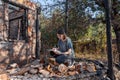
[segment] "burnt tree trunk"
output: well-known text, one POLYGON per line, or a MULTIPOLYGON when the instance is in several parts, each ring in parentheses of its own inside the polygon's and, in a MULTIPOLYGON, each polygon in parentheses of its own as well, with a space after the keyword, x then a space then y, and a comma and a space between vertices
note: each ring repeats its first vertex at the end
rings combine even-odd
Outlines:
POLYGON ((112 54, 112 50, 111 37, 111 0, 106 0, 105 3, 105 10, 106 24, 106 28, 107 42, 107 52, 108 56, 107 54, 108 60, 108 77, 111 79, 109 80, 114 80, 114 76, 112 75, 114 75, 113 68, 113 62, 112 58, 113 60, 112 54))
POLYGON ((68 33, 68 0, 66 0, 65 7, 65 33, 68 33))

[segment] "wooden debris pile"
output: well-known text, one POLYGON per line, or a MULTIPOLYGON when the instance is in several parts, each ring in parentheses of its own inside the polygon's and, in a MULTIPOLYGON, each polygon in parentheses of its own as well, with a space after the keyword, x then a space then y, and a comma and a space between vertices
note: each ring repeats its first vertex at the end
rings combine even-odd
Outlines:
MULTIPOLYGON (((18 64, 14 63, 9 66, 7 70, 7 71, 10 75, 10 76, 27 75, 37 75, 35 74, 39 75, 39 78, 67 78, 72 76, 73 77, 74 75, 74 78, 78 76, 76 75, 86 74, 88 75, 86 76, 91 76, 87 74, 91 73, 96 73, 98 69, 98 68, 102 67, 95 64, 92 62, 82 61, 78 62, 74 61, 73 63, 74 64, 70 66, 69 67, 67 63, 63 64, 57 64, 54 59, 49 59, 49 63, 46 65, 43 61, 37 60, 33 61, 32 63, 28 64, 21 68, 19 68, 18 64)), ((80 76, 83 78, 84 78, 84 76, 80 76)), ((93 74, 94 76, 97 74, 93 74)))

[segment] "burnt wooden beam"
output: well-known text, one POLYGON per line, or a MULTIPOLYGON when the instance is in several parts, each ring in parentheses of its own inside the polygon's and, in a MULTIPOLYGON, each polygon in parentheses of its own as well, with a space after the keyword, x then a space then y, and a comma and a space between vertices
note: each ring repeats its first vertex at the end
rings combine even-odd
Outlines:
POLYGON ((4 1, 6 3, 10 4, 17 7, 24 9, 31 9, 29 8, 24 5, 17 3, 7 0, 1 0, 4 1))
POLYGON ((38 16, 40 14, 41 8, 39 7, 35 10, 37 11, 36 14, 36 53, 35 54, 36 58, 40 58, 40 30, 39 25, 40 27, 38 16))
POLYGON ((20 19, 24 16, 19 16, 21 17, 17 17, 9 20, 9 22, 19 19, 20 19))
POLYGON ((11 6, 9 6, 9 9, 17 11, 20 11, 15 8, 11 6))
POLYGON ((28 35, 28 31, 27 33, 28 29, 27 31, 28 27, 28 9, 26 10, 25 8, 25 16, 24 14, 25 19, 25 23, 26 35, 26 40, 27 44, 29 42, 28 35))
POLYGON ((14 10, 16 10, 14 7, 10 6, 9 5, 9 9, 14 10))

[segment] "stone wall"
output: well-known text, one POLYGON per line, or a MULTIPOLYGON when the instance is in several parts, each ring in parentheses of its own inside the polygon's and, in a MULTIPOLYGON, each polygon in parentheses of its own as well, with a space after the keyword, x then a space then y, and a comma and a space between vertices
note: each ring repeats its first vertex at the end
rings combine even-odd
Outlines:
MULTIPOLYGON (((36 11, 34 6, 34 10, 32 9, 31 8, 28 12, 28 25, 27 29, 26 27, 23 28, 26 28, 28 38, 29 38, 27 43, 25 42, 27 41, 20 38, 17 37, 20 37, 21 36, 18 36, 19 29, 21 26, 22 25, 18 26, 15 25, 19 25, 19 23, 20 19, 14 21, 10 23, 9 24, 9 19, 11 19, 19 17, 23 15, 24 14, 21 9, 21 14, 19 11, 14 13, 9 14, 8 5, 7 3, 2 3, 4 4, 0 5, 0 64, 3 63, 8 64, 14 62, 21 63, 23 61, 27 60, 31 57, 35 57, 36 37, 36 27, 35 29, 36 23, 35 24, 36 18, 36 11), (9 34, 11 34, 11 37, 14 39, 10 41, 9 38, 9 34), (16 39, 14 38, 16 37, 18 38, 16 39)), ((26 35, 25 33, 24 35, 26 35)))
POLYGON ((3 27, 4 21, 3 19, 4 15, 3 17, 4 9, 2 2, 0 1, 1 2, 0 5, 0 40, 3 40, 3 36, 4 26, 3 27))
POLYGON ((0 41, 5 40, 7 40, 8 36, 8 29, 9 23, 8 10, 8 4, 4 3, 5 2, 0 1, 1 2, 0 5, 0 41))
MULTIPOLYGON (((29 46, 30 48, 30 52, 31 52, 33 57, 35 57, 35 52, 36 38, 36 27, 35 29, 36 23, 35 24, 36 18, 36 11, 34 10, 29 10, 28 13, 27 17, 28 15, 28 22, 27 35, 29 40, 28 41, 29 46)), ((19 24, 19 20, 21 23, 21 19, 19 19, 17 20, 11 21, 10 23, 9 34, 10 34, 9 38, 13 40, 25 40, 25 39, 21 37, 23 37, 27 34, 23 32, 26 32, 26 29, 22 29, 25 28, 25 25, 19 24), (20 34, 19 31, 21 30, 22 30, 20 34)), ((16 12, 12 13, 9 14, 9 18, 12 19, 22 16, 24 13, 22 10, 20 12, 16 12), (15 17, 12 17, 13 16, 15 17)))
POLYGON ((8 36, 9 32, 8 34, 9 24, 9 8, 8 10, 9 5, 7 3, 3 3, 4 11, 3 15, 4 17, 3 21, 4 19, 4 31, 3 32, 4 36, 4 40, 8 40, 8 36))
POLYGON ((36 19, 36 11, 34 10, 29 10, 28 13, 28 30, 29 42, 31 47, 29 48, 31 48, 31 52, 34 57, 35 57, 34 53, 35 55, 35 51, 36 39, 36 30, 35 25, 36 27, 36 21, 35 23, 36 19))
POLYGON ((28 50, 29 48, 27 43, 24 42, 26 41, 21 41, 7 42, 2 41, 1 43, 0 41, 0 63, 5 63, 6 64, 14 62, 19 63, 25 60, 30 57, 31 54, 30 54, 28 50))

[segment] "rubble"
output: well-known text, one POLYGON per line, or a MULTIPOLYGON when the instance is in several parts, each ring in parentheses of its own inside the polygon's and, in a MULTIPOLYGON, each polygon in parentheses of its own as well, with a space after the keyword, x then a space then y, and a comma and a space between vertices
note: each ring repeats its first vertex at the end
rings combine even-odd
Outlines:
POLYGON ((76 71, 70 71, 69 70, 68 75, 73 76, 76 74, 78 74, 78 72, 76 71))
MULTIPOLYGON (((75 80, 77 79, 82 80, 80 79, 85 80, 104 80, 104 78, 108 78, 104 76, 106 76, 106 70, 108 69, 104 70, 105 68, 102 63, 102 65, 97 63, 96 65, 96 60, 94 64, 94 60, 84 60, 78 59, 80 60, 75 60, 73 64, 71 65, 73 66, 69 66, 69 65, 65 63, 66 64, 54 64, 55 60, 53 59, 47 59, 49 60, 47 64, 47 66, 45 62, 46 61, 35 60, 30 63, 27 64, 22 67, 18 67, 20 66, 16 63, 11 64, 12 68, 8 68, 7 70, 7 74, 9 78, 9 80, 75 80)), ((115 79, 118 80, 119 80, 119 70, 114 70, 117 72, 115 73, 117 78, 115 79)))
POLYGON ((49 77, 50 73, 49 71, 45 70, 42 70, 38 71, 42 74, 43 74, 44 77, 49 77))
MULTIPOLYGON (((73 65, 71 66, 66 65, 68 64, 57 64, 57 65, 53 63, 54 60, 53 59, 49 59, 49 61, 47 65, 41 61, 39 60, 35 60, 32 62, 20 68, 18 65, 19 64, 14 63, 14 67, 12 63, 12 68, 7 70, 7 72, 10 76, 10 80, 52 80, 50 79, 59 80, 64 80, 69 79, 67 80, 81 79, 86 80, 87 76, 89 78, 95 76, 93 77, 97 76, 97 68, 98 70, 97 66, 99 65, 96 66, 93 62, 85 61, 74 61, 73 65), (53 61, 50 61, 51 60, 53 61)), ((105 72, 102 73, 101 71, 101 74, 105 74, 105 72)), ((98 77, 102 78, 101 75, 98 77)), ((94 79, 90 79, 90 80, 94 80, 94 79)), ((98 79, 96 79, 96 80, 100 80, 98 79)))
POLYGON ((37 74, 38 70, 39 69, 33 69, 35 68, 31 69, 30 68, 29 73, 33 74, 37 74))
POLYGON ((9 65, 11 66, 9 67, 16 68, 18 67, 18 64, 16 63, 14 63, 9 65))
POLYGON ((68 71, 68 67, 66 65, 62 64, 60 64, 58 68, 58 71, 62 73, 64 73, 68 71))
POLYGON ((117 74, 116 72, 116 80, 120 80, 120 70, 117 74))
POLYGON ((9 74, 4 73, 2 74, 0 74, 0 80, 10 80, 9 76, 7 75, 9 74))

